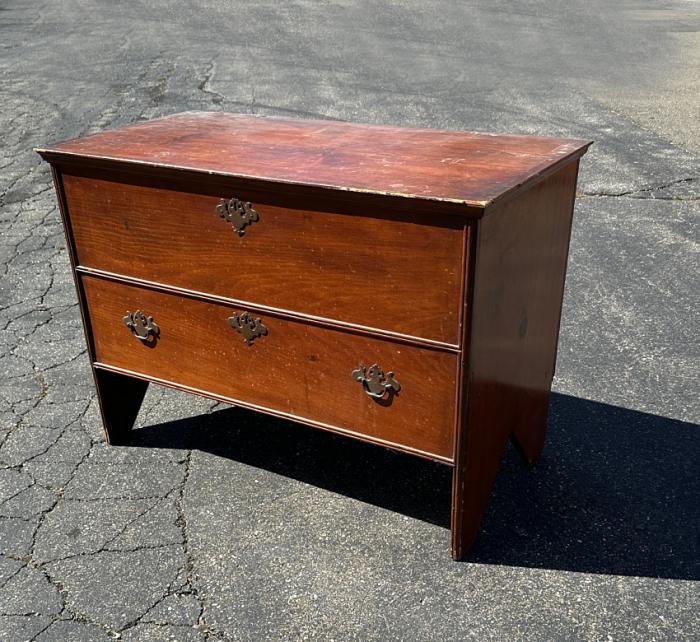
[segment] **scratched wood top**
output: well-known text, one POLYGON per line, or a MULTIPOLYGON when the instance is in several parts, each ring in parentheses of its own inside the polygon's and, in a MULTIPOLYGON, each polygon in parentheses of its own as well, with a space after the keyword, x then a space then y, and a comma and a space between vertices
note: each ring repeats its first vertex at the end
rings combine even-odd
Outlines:
POLYGON ((482 208, 504 196, 536 181, 557 167, 584 154, 591 142, 583 140, 431 130, 355 124, 332 121, 294 119, 214 112, 186 112, 60 143, 36 150, 47 160, 58 161, 77 156, 100 162, 117 161, 153 167, 195 171, 211 174, 255 179, 278 184, 308 185, 335 190, 382 194, 447 202, 482 208))

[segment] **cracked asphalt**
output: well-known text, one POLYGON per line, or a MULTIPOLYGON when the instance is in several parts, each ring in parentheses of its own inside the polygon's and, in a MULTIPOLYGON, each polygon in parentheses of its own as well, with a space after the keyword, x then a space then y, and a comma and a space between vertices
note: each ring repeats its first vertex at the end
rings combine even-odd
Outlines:
POLYGON ((250 640, 688 640, 700 639, 700 557, 698 277, 700 270, 699 2, 489 2, 385 1, 132 3, 6 0, 0 4, 0 374, 0 640, 150 640, 214 641, 250 640), (69 263, 49 172, 31 147, 186 109, 226 110, 432 127, 593 138, 596 142, 582 162, 547 446, 540 464, 531 471, 508 449, 480 539, 465 563, 449 561, 449 476, 447 468, 152 385, 128 447, 108 447, 103 440, 69 263))

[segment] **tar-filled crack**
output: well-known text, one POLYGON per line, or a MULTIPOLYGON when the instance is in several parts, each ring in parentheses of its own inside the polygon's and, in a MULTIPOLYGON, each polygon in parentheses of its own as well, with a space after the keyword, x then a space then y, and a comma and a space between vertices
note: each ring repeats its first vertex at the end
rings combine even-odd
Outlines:
POLYGON ((210 85, 215 69, 216 64, 212 61, 208 63, 207 67, 203 73, 203 77, 198 85, 198 89, 208 97, 211 102, 216 105, 220 105, 227 99, 223 95, 211 89, 210 85))
POLYGON ((625 190, 621 191, 611 191, 577 192, 577 198, 590 198, 594 197, 615 198, 624 198, 646 200, 694 201, 700 200, 700 197, 694 194, 683 195, 674 194, 670 195, 656 194, 654 192, 666 190, 676 185, 687 184, 696 181, 697 177, 687 177, 675 180, 664 183, 643 188, 625 190))

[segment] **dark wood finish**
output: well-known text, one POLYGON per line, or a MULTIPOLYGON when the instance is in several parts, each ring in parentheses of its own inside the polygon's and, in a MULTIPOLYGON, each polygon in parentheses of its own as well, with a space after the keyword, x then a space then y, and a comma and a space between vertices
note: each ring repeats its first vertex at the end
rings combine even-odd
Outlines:
MULTIPOLYGON (((260 220, 246 227, 244 236, 238 236, 229 224, 214 211, 220 198, 234 195, 222 192, 219 197, 110 181, 104 178, 76 176, 63 173, 63 185, 69 203, 79 265, 237 300, 458 345, 460 332, 461 265, 464 227, 452 218, 439 227, 422 225, 403 218, 375 218, 370 211, 355 215, 284 208, 254 200, 260 220)), ((236 196, 247 201, 247 192, 236 196)))
POLYGON ((578 161, 590 143, 583 141, 406 129, 209 113, 185 113, 37 150, 52 164, 107 440, 124 443, 149 381, 236 404, 438 460, 454 467, 452 502, 452 556, 462 559, 476 535, 506 442, 512 437, 528 462, 535 463, 543 448, 549 394, 554 368, 578 161), (213 211, 220 198, 252 201, 260 216, 239 235, 213 211), (130 329, 122 318, 141 309, 156 325, 136 314, 130 329), (248 326, 251 318, 227 319, 248 311, 263 324, 248 326), (367 369, 375 362, 385 370, 384 378, 367 369), (375 401, 364 389, 388 395, 375 401))
POLYGON ((146 288, 129 286, 104 279, 83 275, 82 280, 95 342, 95 357, 98 362, 163 380, 210 392, 233 401, 271 410, 447 462, 452 461, 458 356, 447 352, 414 347, 267 316, 261 316, 269 335, 256 338, 249 347, 241 335, 232 329, 226 319, 245 310, 210 303, 187 297, 169 295, 146 288), (395 374, 403 389, 388 402, 372 400, 351 376, 359 365, 371 366, 374 362, 395 374), (152 317, 161 330, 156 342, 145 344, 134 337, 121 319, 124 315, 137 309, 152 317))
POLYGON ((93 368, 106 442, 112 445, 123 445, 128 443, 128 435, 135 421, 148 387, 148 381, 113 372, 93 368))
POLYGON ((491 210, 480 221, 474 239, 474 278, 471 299, 471 323, 464 341, 468 348, 463 383, 461 424, 457 429, 456 463, 453 482, 452 530, 452 554, 455 559, 461 559, 475 539, 509 435, 513 435, 528 462, 532 464, 539 458, 544 442, 550 389, 554 371, 566 263, 577 174, 577 163, 572 163, 521 196, 491 210))
POLYGON ((185 171, 249 178, 277 184, 299 184, 343 191, 368 192, 404 197, 451 202, 463 206, 484 207, 511 192, 525 188, 559 165, 579 156, 590 143, 577 140, 414 129, 325 121, 293 119, 208 112, 187 112, 54 145, 38 151, 48 160, 61 162, 72 156, 79 156, 83 165, 92 160, 107 160, 138 164, 144 167, 167 167, 185 171))

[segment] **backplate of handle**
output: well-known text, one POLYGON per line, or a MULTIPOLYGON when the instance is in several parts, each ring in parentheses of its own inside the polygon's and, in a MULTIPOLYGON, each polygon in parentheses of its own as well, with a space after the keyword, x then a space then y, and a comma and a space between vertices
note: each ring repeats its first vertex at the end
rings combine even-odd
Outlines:
POLYGON ((228 323, 234 330, 243 336, 246 345, 251 346, 254 340, 261 336, 266 336, 268 333, 268 329, 259 317, 255 317, 249 312, 246 311, 240 314, 234 314, 228 318, 228 323))
POLYGON ((394 373, 390 372, 384 373, 383 369, 376 363, 367 368, 361 365, 351 373, 353 379, 361 383, 366 394, 371 397, 377 399, 382 399, 400 391, 401 387, 400 383, 394 378, 394 373))
POLYGON ((225 199, 222 198, 215 209, 219 216, 231 224, 235 232, 242 237, 245 233, 244 228, 248 225, 259 220, 259 215, 252 203, 243 201, 237 198, 225 199))

